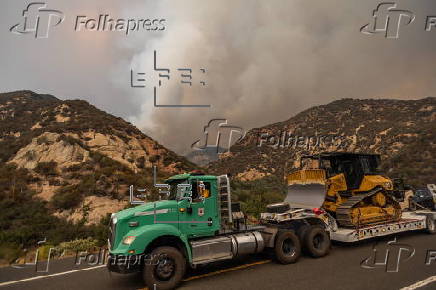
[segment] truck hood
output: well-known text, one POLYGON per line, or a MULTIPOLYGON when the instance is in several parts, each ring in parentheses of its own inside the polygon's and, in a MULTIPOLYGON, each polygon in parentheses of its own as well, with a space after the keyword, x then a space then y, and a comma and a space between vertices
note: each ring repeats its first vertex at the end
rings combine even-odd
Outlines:
POLYGON ((127 219, 132 217, 136 215, 145 215, 148 213, 160 210, 165 210, 178 207, 178 202, 175 200, 162 200, 164 201, 159 201, 146 203, 135 207, 126 209, 116 213, 115 215, 119 220, 123 219, 127 219))

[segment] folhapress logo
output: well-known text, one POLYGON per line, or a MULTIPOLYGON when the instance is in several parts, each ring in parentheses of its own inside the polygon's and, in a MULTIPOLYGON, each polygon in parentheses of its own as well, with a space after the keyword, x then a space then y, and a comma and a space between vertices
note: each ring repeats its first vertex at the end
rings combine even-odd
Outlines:
POLYGON ((60 24, 64 19, 64 15, 61 11, 50 9, 46 9, 47 5, 46 3, 39 2, 35 2, 29 4, 22 14, 23 18, 21 22, 11 27, 10 31, 17 34, 33 34, 35 38, 47 38, 51 27, 54 27, 60 24))
MULTIPOLYGON (((361 267, 365 269, 384 268, 386 272, 399 272, 400 264, 401 262, 405 262, 411 259, 415 254, 415 249, 410 245, 402 243, 397 242, 395 237, 394 240, 387 242, 386 249, 379 255, 380 252, 377 248, 377 242, 373 247, 373 251, 372 255, 365 259, 361 263, 361 267)), ((428 258, 427 260, 431 262, 428 258)))
POLYGON ((195 142, 191 145, 191 149, 205 151, 209 150, 211 153, 215 151, 216 154, 221 154, 229 151, 232 144, 237 142, 241 140, 245 137, 246 131, 242 128, 237 126, 229 125, 227 119, 211 119, 208 123, 203 130, 203 137, 195 142), (221 144, 224 142, 225 144, 221 144))
POLYGON ((397 9, 397 3, 380 3, 377 7, 373 12, 373 18, 371 22, 363 26, 360 31, 365 34, 373 34, 384 33, 386 38, 395 39, 399 38, 400 27, 410 25, 415 19, 415 15, 410 11, 397 9))

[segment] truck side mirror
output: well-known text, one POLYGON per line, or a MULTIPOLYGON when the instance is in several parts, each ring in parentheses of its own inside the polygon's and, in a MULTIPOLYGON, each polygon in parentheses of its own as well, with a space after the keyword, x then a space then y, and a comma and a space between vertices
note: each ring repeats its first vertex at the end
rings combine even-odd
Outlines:
POLYGON ((192 186, 189 184, 178 184, 177 187, 177 192, 178 200, 188 200, 190 204, 191 202, 192 204, 192 186))
POLYGON ((192 198, 193 197, 182 197, 178 199, 181 200, 188 200, 188 201, 191 205, 193 201, 192 198))

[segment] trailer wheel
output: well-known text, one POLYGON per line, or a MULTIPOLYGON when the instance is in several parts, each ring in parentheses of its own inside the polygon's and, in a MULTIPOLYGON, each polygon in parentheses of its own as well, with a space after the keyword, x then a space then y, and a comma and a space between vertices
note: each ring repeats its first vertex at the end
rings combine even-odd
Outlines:
POLYGON ((174 247, 158 247, 151 252, 151 261, 145 263, 143 274, 144 282, 149 289, 173 289, 178 285, 185 274, 186 268, 186 261, 182 253, 174 247))
POLYGON ((427 228, 427 232, 431 234, 435 234, 436 232, 436 226, 435 221, 432 216, 428 215, 427 216, 426 220, 427 228))
POLYGON ((297 236, 299 237, 300 241, 304 241, 305 239, 306 234, 311 227, 310 225, 302 225, 297 231, 297 236))
POLYGON ((331 244, 330 238, 327 232, 322 227, 318 226, 311 226, 307 231, 304 238, 304 243, 305 249, 311 256, 316 258, 318 257, 322 257, 328 254, 330 250, 331 244))
POLYGON ((274 253, 275 251, 275 257, 280 263, 284 264, 288 264, 295 263, 301 255, 301 245, 299 240, 297 236, 291 231, 283 231, 279 232, 278 236, 275 242, 274 253))

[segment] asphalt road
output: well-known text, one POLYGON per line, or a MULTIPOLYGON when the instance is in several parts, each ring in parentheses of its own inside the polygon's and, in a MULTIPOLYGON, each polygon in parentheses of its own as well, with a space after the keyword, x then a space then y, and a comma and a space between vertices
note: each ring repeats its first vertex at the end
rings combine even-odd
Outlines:
MULTIPOLYGON (((386 242, 393 240, 393 236, 350 245, 342 244, 334 244, 329 256, 318 259, 303 256, 296 264, 288 265, 280 265, 271 260, 269 256, 265 254, 247 257, 239 260, 222 262, 191 270, 187 275, 180 289, 287 289, 373 289, 398 289, 418 283, 409 289, 436 289, 436 258, 426 265, 427 250, 436 250, 436 235, 416 232, 397 235, 397 242, 404 246, 389 246, 390 255, 387 263, 390 271, 394 270, 399 256, 398 272, 386 272, 386 266, 382 265, 374 267, 374 263, 368 263, 366 268, 361 266, 361 262, 374 254, 374 247, 377 252, 376 261, 381 264, 387 249, 386 242), (414 254, 409 260, 405 260, 414 248, 414 254), (397 250, 402 247, 407 249, 399 255, 397 250)), ((16 269, 9 267, 0 269, 0 289, 139 289, 144 288, 140 275, 136 274, 124 275, 109 273, 103 265, 95 267, 83 266, 74 266, 74 259, 68 258, 60 260, 54 260, 50 265, 50 272, 44 274, 36 273, 34 268, 16 269)))

